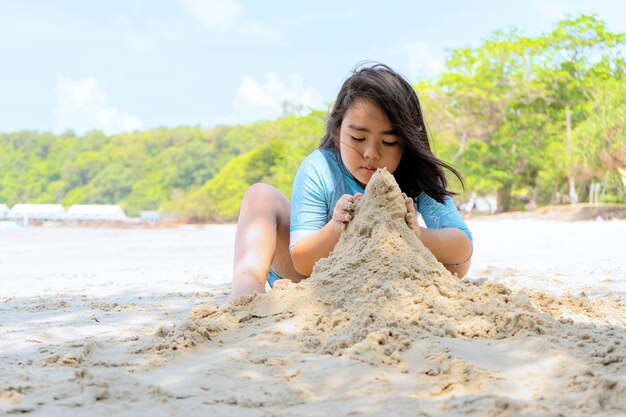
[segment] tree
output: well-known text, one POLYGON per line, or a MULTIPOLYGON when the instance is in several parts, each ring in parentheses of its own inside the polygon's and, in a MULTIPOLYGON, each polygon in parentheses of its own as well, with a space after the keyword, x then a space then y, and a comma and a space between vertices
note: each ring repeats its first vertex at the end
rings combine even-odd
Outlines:
POLYGON ((505 32, 498 31, 477 48, 462 48, 453 50, 446 63, 446 70, 436 84, 447 103, 443 122, 458 138, 459 147, 453 159, 468 176, 468 186, 486 192, 497 188, 499 210, 509 210, 511 190, 525 171, 534 168, 529 165, 529 147, 534 144, 528 135, 512 135, 513 131, 508 126, 521 118, 527 106, 543 94, 542 86, 533 81, 530 69, 536 53, 536 41, 520 35, 517 31, 505 32))
POLYGON ((577 173, 584 178, 587 174, 581 168, 587 164, 583 161, 576 162, 576 153, 572 139, 572 130, 587 117, 585 109, 587 103, 593 100, 594 92, 599 83, 603 83, 609 80, 619 80, 623 78, 625 67, 618 47, 625 44, 626 34, 608 32, 606 24, 595 15, 580 15, 559 22, 554 31, 540 38, 541 59, 535 68, 539 79, 546 85, 550 92, 550 101, 551 113, 556 115, 564 128, 562 152, 566 155, 564 166, 568 180, 569 195, 572 203, 578 202, 578 194, 575 187, 577 173))
POLYGON ((585 108, 592 99, 595 86, 604 80, 622 80, 624 71, 624 62, 617 47, 624 44, 624 35, 611 33, 597 17, 582 15, 559 22, 553 32, 533 38, 520 35, 517 31, 497 32, 479 46, 453 50, 446 64, 446 69, 437 82, 427 87, 427 101, 436 104, 438 129, 456 138, 457 150, 452 152, 450 144, 446 144, 446 153, 467 175, 468 187, 483 193, 497 191, 499 211, 507 211, 511 206, 513 193, 517 190, 532 189, 533 196, 547 194, 541 190, 552 189, 553 195, 567 177, 573 188, 575 174, 585 165, 576 161, 572 133, 587 115, 585 108))

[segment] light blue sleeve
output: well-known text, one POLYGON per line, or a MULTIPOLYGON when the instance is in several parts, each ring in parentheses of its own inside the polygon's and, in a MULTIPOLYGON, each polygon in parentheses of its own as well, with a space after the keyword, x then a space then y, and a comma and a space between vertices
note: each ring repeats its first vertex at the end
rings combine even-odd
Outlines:
POLYGON ((305 235, 312 233, 324 227, 328 220, 328 216, 329 210, 327 198, 328 193, 325 189, 326 185, 322 178, 323 174, 318 166, 320 161, 315 161, 321 156, 314 153, 305 159, 299 169, 294 180, 292 191, 290 215, 290 249, 292 249, 296 242, 305 235))
POLYGON ((418 212, 420 212, 425 223, 428 228, 437 229, 447 228, 451 227, 456 228, 464 232, 469 237, 473 249, 473 238, 471 233, 465 222, 456 207, 451 197, 447 195, 444 199, 444 205, 438 202, 422 191, 416 200, 416 207, 418 212))

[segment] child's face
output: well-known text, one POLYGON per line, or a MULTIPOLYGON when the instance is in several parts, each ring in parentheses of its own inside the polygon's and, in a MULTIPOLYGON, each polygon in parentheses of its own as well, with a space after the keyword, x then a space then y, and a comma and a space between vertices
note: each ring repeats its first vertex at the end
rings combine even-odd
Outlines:
POLYGON ((400 162, 405 144, 397 135, 383 110, 374 102, 364 99, 358 99, 346 111, 339 131, 340 149, 341 159, 348 170, 363 187, 368 183, 376 169, 384 167, 391 173, 396 170, 400 162))

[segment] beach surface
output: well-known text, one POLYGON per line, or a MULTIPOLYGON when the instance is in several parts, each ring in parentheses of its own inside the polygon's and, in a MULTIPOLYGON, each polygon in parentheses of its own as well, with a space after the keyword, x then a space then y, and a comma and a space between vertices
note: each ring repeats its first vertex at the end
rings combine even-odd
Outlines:
POLYGON ((26 414, 36 416, 152 415, 277 416, 435 416, 626 415, 626 220, 574 222, 508 218, 467 221, 476 241, 472 267, 464 281, 448 274, 409 238, 389 239, 389 234, 405 232, 393 225, 380 232, 364 214, 342 249, 316 267, 314 279, 260 296, 243 297, 227 309, 217 309, 229 293, 235 225, 188 226, 166 229, 121 229, 41 227, 0 229, 0 415, 26 414), (363 242, 364 237, 379 239, 375 249, 363 242))

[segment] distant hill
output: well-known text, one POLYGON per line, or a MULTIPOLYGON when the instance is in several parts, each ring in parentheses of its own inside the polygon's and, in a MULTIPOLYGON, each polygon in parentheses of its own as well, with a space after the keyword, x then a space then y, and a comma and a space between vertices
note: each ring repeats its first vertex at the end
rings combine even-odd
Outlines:
POLYGON ((143 210, 156 209, 181 215, 195 220, 231 220, 236 218, 242 197, 249 185, 261 181, 272 183, 289 196, 293 177, 302 159, 317 146, 323 130, 324 113, 315 112, 303 117, 290 116, 275 120, 235 126, 224 126, 206 130, 195 127, 148 130, 108 137, 99 132, 92 132, 79 138, 70 131, 61 135, 23 131, 0 135, 0 203, 11 205, 18 203, 59 203, 67 207, 73 204, 119 204, 132 216, 143 210))

